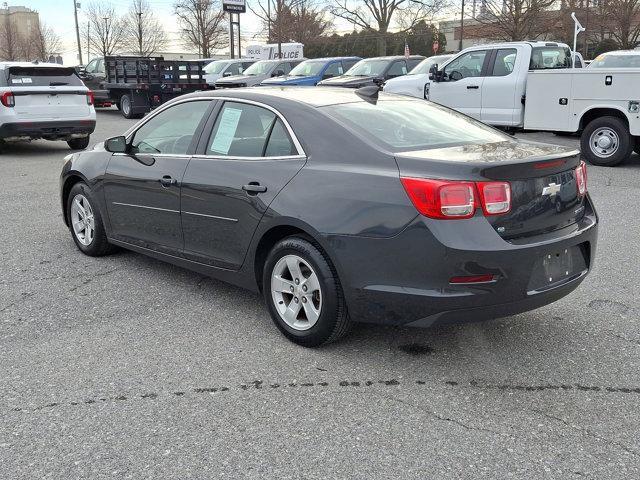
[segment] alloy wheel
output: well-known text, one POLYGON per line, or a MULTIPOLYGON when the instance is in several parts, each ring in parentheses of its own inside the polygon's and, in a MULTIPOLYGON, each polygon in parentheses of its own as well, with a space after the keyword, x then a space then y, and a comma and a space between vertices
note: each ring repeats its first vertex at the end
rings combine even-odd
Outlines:
POLYGON ((296 255, 285 255, 278 261, 273 269, 271 277, 271 295, 277 311, 281 319, 290 327, 299 331, 308 330, 316 324, 322 311, 322 292, 317 274, 308 262, 296 255))
POLYGON ((81 194, 77 194, 73 199, 71 205, 71 222, 75 237, 83 246, 89 246, 93 241, 95 233, 95 221, 92 208, 89 202, 85 196, 81 194))

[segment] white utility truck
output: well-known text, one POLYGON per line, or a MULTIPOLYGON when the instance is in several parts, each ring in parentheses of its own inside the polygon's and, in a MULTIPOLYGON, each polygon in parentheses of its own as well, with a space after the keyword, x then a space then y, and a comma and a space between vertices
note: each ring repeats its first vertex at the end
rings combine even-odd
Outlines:
POLYGON ((470 47, 464 50, 441 66, 434 66, 431 71, 428 99, 457 110, 490 125, 520 130, 530 130, 581 134, 581 152, 589 162, 596 165, 613 166, 627 159, 636 147, 636 138, 640 136, 640 94, 636 86, 640 83, 640 69, 572 69, 571 49, 565 44, 550 42, 511 42, 470 47))

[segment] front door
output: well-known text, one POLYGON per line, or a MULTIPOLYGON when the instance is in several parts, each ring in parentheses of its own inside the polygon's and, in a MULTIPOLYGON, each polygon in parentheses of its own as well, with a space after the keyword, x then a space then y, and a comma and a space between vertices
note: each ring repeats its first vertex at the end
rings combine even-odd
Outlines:
POLYGON ((180 190, 183 176, 199 138, 211 101, 202 100, 180 103, 163 110, 141 126, 129 139, 129 151, 125 154, 113 154, 107 168, 104 185, 104 192, 113 238, 144 247, 173 254, 181 252, 183 245, 180 211, 180 190))
POLYGON ((306 158, 280 115, 267 107, 236 101, 227 101, 209 121, 202 136, 198 151, 189 164, 183 180, 181 209, 184 238, 184 255, 189 259, 235 270, 241 266, 256 228, 269 205, 284 186, 304 165, 306 158))
POLYGON ((444 67, 441 82, 430 82, 429 100, 454 109, 477 119, 481 117, 482 88, 484 79, 485 65, 488 55, 488 50, 476 50, 465 53, 454 59, 444 67))

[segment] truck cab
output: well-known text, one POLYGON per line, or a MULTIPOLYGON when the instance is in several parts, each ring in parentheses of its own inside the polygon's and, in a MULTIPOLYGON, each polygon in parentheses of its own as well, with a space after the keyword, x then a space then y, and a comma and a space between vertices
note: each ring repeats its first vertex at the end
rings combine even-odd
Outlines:
POLYGON ((504 43, 484 45, 467 48, 441 66, 434 66, 430 74, 429 100, 452 108, 491 125, 509 127, 522 127, 524 119, 524 100, 526 89, 526 80, 529 71, 566 68, 572 68, 572 57, 568 45, 554 42, 508 42, 504 43))

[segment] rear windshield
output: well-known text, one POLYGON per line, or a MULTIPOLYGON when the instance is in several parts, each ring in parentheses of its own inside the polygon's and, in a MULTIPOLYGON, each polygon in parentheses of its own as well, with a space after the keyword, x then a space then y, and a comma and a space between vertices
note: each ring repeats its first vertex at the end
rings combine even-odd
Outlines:
POLYGON ((82 86, 83 82, 77 75, 73 68, 65 67, 55 68, 57 67, 10 67, 7 80, 8 86, 32 86, 36 87, 47 86, 82 86))
POLYGON ((417 102, 409 100, 384 100, 376 103, 362 102, 331 105, 322 108, 331 116, 342 122, 374 143, 389 151, 396 152, 412 150, 420 150, 457 145, 493 143, 509 140, 509 136, 457 112, 429 102, 417 102))
POLYGON ((532 50, 529 70, 557 69, 562 68, 572 68, 572 63, 571 52, 569 48, 560 46, 545 46, 543 47, 533 47, 532 50))

